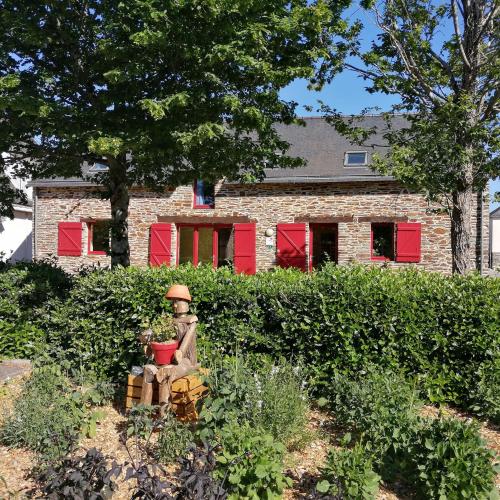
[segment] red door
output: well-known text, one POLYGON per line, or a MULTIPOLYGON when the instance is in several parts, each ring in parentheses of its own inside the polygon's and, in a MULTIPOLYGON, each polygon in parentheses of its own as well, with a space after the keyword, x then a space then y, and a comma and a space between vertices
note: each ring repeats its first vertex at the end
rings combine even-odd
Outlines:
POLYGON ((306 272, 306 227, 305 223, 297 223, 293 224, 277 224, 277 264, 282 268, 294 267, 306 272))

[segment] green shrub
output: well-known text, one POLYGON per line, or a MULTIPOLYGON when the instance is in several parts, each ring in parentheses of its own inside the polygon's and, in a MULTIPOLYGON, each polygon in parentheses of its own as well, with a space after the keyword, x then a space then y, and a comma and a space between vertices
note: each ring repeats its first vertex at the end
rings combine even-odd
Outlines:
POLYGON ((228 498, 232 500, 266 498, 270 500, 280 498, 285 487, 291 485, 291 480, 283 475, 282 471, 283 465, 283 456, 285 449, 283 445, 273 440, 272 436, 268 435, 261 429, 253 427, 248 423, 241 424, 231 423, 222 428, 218 437, 220 441, 221 449, 216 458, 217 465, 213 474, 215 479, 223 481, 223 486, 229 493, 228 498))
POLYGON ((209 392, 203 403, 198 428, 199 437, 203 440, 209 440, 215 437, 216 432, 233 421, 243 423, 253 416, 257 410, 254 406, 257 397, 253 393, 256 389, 252 372, 241 357, 237 356, 212 360, 209 373, 204 379, 209 388, 209 392))
POLYGON ((45 334, 40 328, 28 322, 23 321, 15 323, 11 323, 6 321, 0 320, 0 357, 30 359, 37 354, 40 353, 43 348, 45 340, 45 334))
POLYGON ((187 424, 179 422, 171 412, 167 412, 163 420, 161 429, 159 435, 157 449, 159 461, 164 464, 169 464, 174 462, 179 456, 183 456, 187 451, 189 446, 194 440, 194 435, 191 429, 187 424))
POLYGON ((500 425, 500 355, 495 360, 484 364, 479 369, 477 386, 473 388, 471 397, 472 401, 471 409, 481 417, 489 419, 495 424, 500 425))
POLYGON ((173 282, 189 285, 193 298, 192 309, 200 319, 200 351, 209 357, 216 353, 268 354, 275 359, 302 359, 313 390, 318 394, 327 388, 333 373, 357 371, 372 363, 384 368, 402 368, 409 376, 418 376, 427 397, 432 401, 448 401, 469 405, 479 367, 498 357, 500 341, 498 326, 500 322, 500 280, 476 275, 450 277, 411 269, 397 271, 378 268, 325 265, 321 271, 308 274, 292 270, 281 270, 249 276, 236 275, 229 269, 195 268, 189 265, 177 268, 125 269, 92 272, 69 279, 69 285, 60 287, 61 293, 47 286, 46 301, 28 277, 35 272, 13 266, 0 274, 0 288, 9 290, 6 300, 0 299, 0 320, 17 325, 26 322, 43 330, 46 335, 48 359, 69 360, 72 364, 94 370, 100 378, 112 377, 118 380, 134 364, 142 364, 143 354, 137 340, 142 318, 153 318, 171 309, 163 294, 173 282), (41 303, 31 311, 25 299, 32 295, 41 303))
POLYGON ((385 468, 390 467, 388 461, 400 459, 401 452, 407 448, 413 437, 413 431, 418 422, 418 415, 421 405, 416 388, 403 377, 400 373, 392 371, 381 372, 372 366, 365 372, 356 376, 337 374, 333 377, 330 387, 330 407, 337 423, 345 429, 353 432, 370 443, 372 456, 379 465, 386 461, 385 468))
POLYGON ((204 404, 201 414, 201 437, 206 438, 231 421, 236 420, 241 423, 247 422, 262 429, 276 440, 288 446, 295 445, 304 439, 308 408, 307 395, 303 387, 304 381, 298 369, 284 361, 272 365, 266 358, 254 359, 249 363, 240 356, 228 357, 212 366, 207 381, 210 388, 210 393, 204 404))
POLYGON ((43 462, 57 460, 66 454, 77 440, 86 415, 84 399, 80 397, 76 397, 68 381, 57 367, 52 366, 46 368, 36 369, 25 385, 21 394, 15 402, 12 410, 5 420, 0 430, 0 440, 4 445, 26 447, 37 452, 43 462))
MULTIPOLYGON (((356 451, 373 458, 374 467, 386 481, 397 477, 402 481, 417 487, 423 498, 479 498, 487 498, 494 485, 495 471, 491 464, 492 454, 485 447, 480 437, 477 425, 464 423, 457 419, 433 419, 425 420, 419 417, 420 402, 414 386, 407 382, 402 375, 390 371, 377 373, 372 367, 366 374, 353 377, 337 374, 331 384, 331 408, 337 422, 346 429, 353 431, 358 439, 365 444, 356 451)), ((351 471, 355 477, 355 466, 351 471)))
POLYGON ((480 499, 494 498, 496 469, 491 462, 493 455, 486 447, 480 436, 478 424, 472 423, 466 423, 456 419, 446 419, 440 418, 426 421, 415 435, 415 441, 412 445, 410 451, 411 469, 408 474, 413 477, 413 483, 422 497, 430 499, 441 499, 445 498, 451 500, 467 498, 480 499))
POLYGON ((71 284, 71 278, 51 260, 43 260, 32 262, 20 262, 13 265, 5 264, 0 267, 0 288, 2 292, 0 296, 0 357, 23 358, 30 358, 39 353, 45 341, 43 327, 52 310, 60 305, 60 300, 66 296, 71 284))
POLYGON ((305 390, 305 376, 299 366, 293 367, 290 363, 283 361, 273 364, 264 362, 260 369, 255 370, 254 379, 256 390, 253 394, 257 399, 254 406, 257 410, 254 414, 252 420, 253 425, 260 427, 273 436, 274 439, 283 443, 288 447, 295 447, 302 443, 307 434, 306 425, 308 421, 307 415, 309 408, 307 394, 305 390))
POLYGON ((354 447, 349 449, 330 449, 325 464, 320 472, 320 480, 316 487, 318 492, 340 499, 350 499, 354 500, 363 499, 367 500, 375 498, 379 488, 380 476, 374 472, 370 454, 365 451, 364 446, 360 443, 356 443, 354 447))

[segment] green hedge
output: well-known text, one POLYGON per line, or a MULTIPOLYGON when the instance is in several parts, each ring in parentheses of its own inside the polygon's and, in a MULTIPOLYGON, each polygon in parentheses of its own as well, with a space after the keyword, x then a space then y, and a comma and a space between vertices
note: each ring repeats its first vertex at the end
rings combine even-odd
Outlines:
MULTIPOLYGON (((470 386, 483 363, 490 363, 499 356, 500 334, 500 280, 475 275, 450 277, 410 269, 402 271, 357 266, 339 267, 331 265, 316 273, 306 274, 290 270, 281 270, 249 276, 234 275, 230 270, 186 267, 98 271, 74 278, 65 291, 64 301, 57 293, 50 294, 47 303, 35 309, 36 317, 29 318, 29 324, 46 331, 46 354, 53 358, 62 357, 102 375, 117 377, 135 363, 141 363, 140 349, 136 339, 142 317, 151 317, 171 308, 163 296, 170 283, 179 282, 189 286, 193 297, 193 309, 200 318, 201 347, 227 352, 266 353, 276 357, 303 358, 312 383, 318 389, 329 381, 335 371, 362 370, 369 362, 385 367, 402 368, 408 373, 419 377, 431 400, 466 401, 470 386)), ((16 281, 14 288, 21 286, 16 280, 18 268, 0 271, 0 286, 16 281)), ((0 303, 0 322, 14 323, 8 304, 0 303)), ((22 313, 25 323, 27 311, 22 313)))
POLYGON ((44 320, 49 317, 52 310, 61 307, 61 301, 66 299, 73 282, 70 276, 57 266, 55 260, 44 260, 36 262, 22 262, 12 266, 0 261, 0 357, 15 357, 28 358, 34 356, 44 344, 44 320))

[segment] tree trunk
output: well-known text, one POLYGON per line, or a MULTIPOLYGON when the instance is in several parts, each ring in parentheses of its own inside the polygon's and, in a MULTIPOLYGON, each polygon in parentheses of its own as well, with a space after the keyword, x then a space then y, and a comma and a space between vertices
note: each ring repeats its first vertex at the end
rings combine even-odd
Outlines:
POLYGON ((472 214, 472 202, 474 198, 472 187, 468 187, 461 191, 453 192, 452 197, 453 204, 451 215, 451 231, 452 269, 453 273, 464 274, 473 269, 470 258, 471 254, 472 232, 471 216, 472 214))
POLYGON ((126 166, 125 162, 121 162, 116 160, 112 160, 108 162, 110 166, 109 172, 110 180, 110 195, 112 222, 111 229, 111 266, 113 268, 119 265, 126 267, 130 265, 130 253, 128 237, 128 212, 130 196, 128 191, 126 166))

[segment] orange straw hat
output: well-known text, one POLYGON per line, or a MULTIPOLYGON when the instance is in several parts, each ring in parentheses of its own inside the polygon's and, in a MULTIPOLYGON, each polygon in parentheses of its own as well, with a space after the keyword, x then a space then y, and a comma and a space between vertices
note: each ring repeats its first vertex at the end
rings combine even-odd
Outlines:
POLYGON ((191 302, 192 299, 187 286, 178 284, 174 284, 174 285, 170 287, 166 294, 166 298, 170 300, 180 299, 181 300, 185 300, 191 302))

